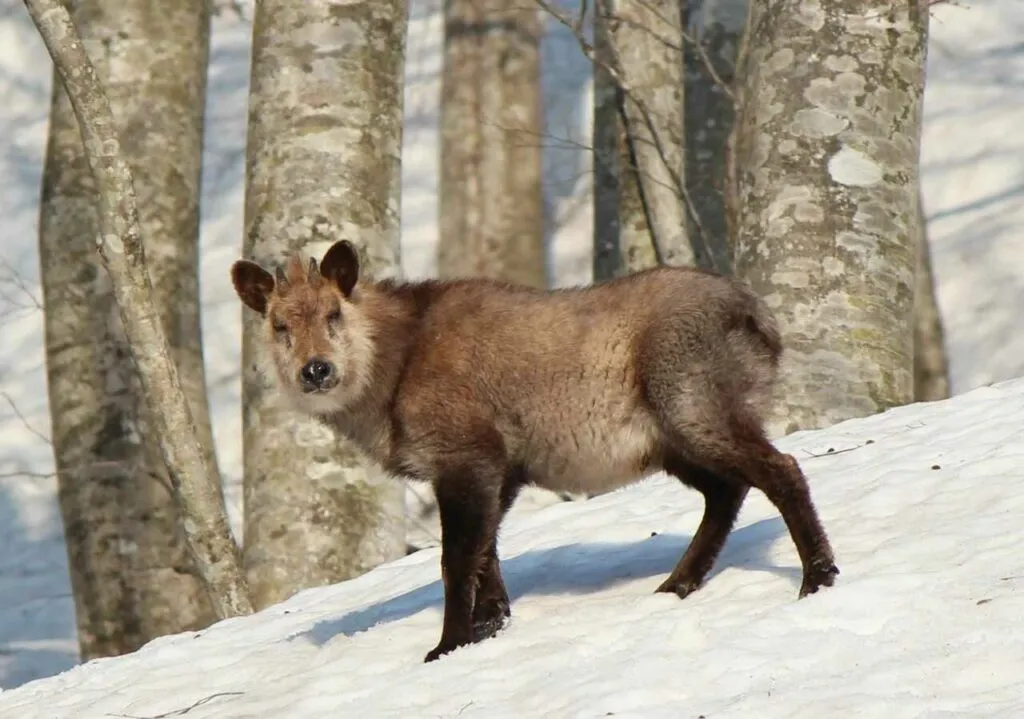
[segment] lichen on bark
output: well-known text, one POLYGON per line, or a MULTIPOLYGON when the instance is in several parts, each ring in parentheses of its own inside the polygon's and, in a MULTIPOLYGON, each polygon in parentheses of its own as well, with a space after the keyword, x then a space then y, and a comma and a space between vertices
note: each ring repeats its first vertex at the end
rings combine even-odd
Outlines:
MULTIPOLYGON (((367 0, 347 2, 266 0, 255 7, 250 94, 244 256, 271 268, 299 249, 319 258, 332 242, 346 238, 360 248, 363 274, 379 278, 399 275, 400 151, 402 136, 404 51, 406 8, 403 0, 367 0)), ((301 589, 354 577, 382 562, 404 555, 404 487, 384 474, 330 428, 285 409, 275 395, 260 362, 258 317, 243 314, 244 560, 254 605, 263 608, 301 589)))
POLYGON ((857 0, 771 0, 751 4, 746 51, 741 61, 739 87, 743 101, 733 147, 739 203, 736 233, 735 272, 752 285, 779 316, 786 344, 777 410, 771 425, 773 434, 823 426, 909 402, 912 398, 912 320, 917 226, 918 152, 924 71, 926 11, 915 4, 857 0))

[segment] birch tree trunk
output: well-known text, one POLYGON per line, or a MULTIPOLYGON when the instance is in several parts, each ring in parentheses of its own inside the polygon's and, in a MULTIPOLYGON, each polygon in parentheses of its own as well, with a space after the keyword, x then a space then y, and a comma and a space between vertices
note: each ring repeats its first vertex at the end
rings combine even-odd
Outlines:
POLYGON ((689 34, 684 49, 685 86, 686 186, 693 210, 688 227, 699 265, 729 273, 732 263, 732 250, 727 219, 727 191, 728 145, 735 117, 734 97, 732 93, 739 47, 743 36, 749 0, 683 0, 688 10, 683 22, 689 34))
POLYGON ((823 426, 909 402, 913 396, 913 312, 917 235, 918 155, 926 47, 927 1, 892 3, 882 0, 768 0, 751 4, 747 50, 741 69, 743 101, 734 151, 740 201, 735 268, 778 314, 787 347, 772 430, 776 434, 823 426))
MULTIPOLYGON (((320 258, 332 242, 347 238, 361 249, 364 273, 380 278, 399 275, 400 153, 402 135, 404 51, 407 15, 404 0, 353 0, 342 5, 326 0, 264 0, 255 7, 250 93, 244 256, 267 266, 274 266, 298 249, 320 258)), ((254 319, 246 316, 243 328, 244 478, 244 561, 255 605, 261 608, 284 599, 300 589, 345 580, 404 554, 404 486, 388 478, 347 441, 319 422, 293 414, 280 405, 256 365, 260 335, 254 319)))
POLYGON ((445 0, 445 52, 442 78, 441 123, 440 235, 438 246, 438 271, 441 276, 481 275, 542 287, 547 285, 545 268, 542 182, 542 137, 543 125, 539 73, 539 50, 541 23, 538 9, 530 3, 509 3, 504 0, 445 0))
MULTIPOLYGON (((601 51, 595 50, 601 70, 595 69, 595 125, 611 121, 612 115, 600 107, 610 101, 609 92, 598 85, 613 77, 619 87, 622 112, 618 115, 625 128, 629 157, 635 167, 643 210, 658 262, 667 265, 694 265, 696 260, 687 230, 687 210, 684 193, 683 43, 679 0, 598 0, 595 10, 595 32, 601 51)), ((615 133, 610 129, 594 129, 607 149, 615 133)), ((602 149, 603 157, 594 162, 611 168, 609 150, 602 149)), ((613 173, 604 172, 594 183, 607 185, 613 173)), ((628 257, 630 245, 626 243, 624 251, 628 257)))
POLYGON ((615 22, 609 22, 610 2, 598 3, 594 18, 594 51, 595 55, 593 101, 593 225, 594 239, 593 280, 602 281, 656 266, 658 258, 648 223, 635 160, 627 132, 625 110, 625 95, 614 75, 618 74, 610 33, 615 28, 615 22))
POLYGON ((935 294, 935 286, 923 203, 919 193, 918 206, 917 266, 914 315, 914 401, 933 401, 950 397, 950 389, 947 354, 945 348, 944 327, 935 294))
MULTIPOLYGON (((157 616, 132 616, 140 602, 125 589, 110 592, 126 606, 88 596, 75 603, 87 609, 85 647, 90 652, 122 651, 143 636, 142 620, 165 632, 169 623, 183 621, 171 591, 189 592, 180 605, 186 621, 209 621, 189 581, 177 576, 190 574, 171 528, 182 526, 189 551, 217 618, 249 612, 250 608, 234 542, 231 538, 212 454, 197 428, 154 301, 154 292, 148 271, 131 167, 122 156, 118 125, 128 128, 127 135, 148 130, 146 124, 116 123, 109 101, 67 9, 62 0, 24 0, 54 62, 76 118, 93 183, 80 170, 44 181, 44 210, 54 208, 56 223, 42 227, 45 273, 51 264, 62 264, 72 270, 62 296, 49 276, 47 303, 75 305, 47 320, 47 341, 56 381, 50 389, 59 422, 80 427, 86 441, 74 443, 65 424, 54 427, 55 444, 66 443, 69 453, 57 452, 64 485, 75 479, 90 486, 62 497, 62 509, 70 519, 70 560, 85 562, 83 593, 108 590, 101 582, 112 577, 117 553, 168 563, 149 567, 132 557, 140 582, 167 581, 166 596, 140 605, 157 616), (134 446, 154 436, 170 490, 182 517, 169 520, 164 503, 149 499, 124 511, 132 514, 131 530, 147 524, 166 530, 167 554, 131 544, 153 538, 149 526, 137 536, 124 533, 105 511, 98 515, 95 535, 76 516, 76 502, 107 502, 109 497, 148 493, 162 471, 134 446), (60 333, 68 328, 102 331, 108 328, 84 323, 82 305, 101 318, 116 306, 125 334, 130 358, 137 369, 145 409, 140 412, 119 385, 128 382, 112 355, 126 345, 104 341, 84 351, 71 345, 96 343, 96 337, 60 333), (58 254, 50 233, 69 233, 68 218, 86 218, 87 225, 76 228, 81 238, 94 243, 112 287, 112 305, 97 267, 82 253, 58 254), (98 605, 102 612, 125 611, 125 616, 112 615, 125 626, 110 626, 111 616, 94 616, 90 610, 98 605), (68 385, 68 374, 74 371, 83 389, 68 385), (90 545, 84 554, 75 557, 78 542, 90 545), (96 460, 109 452, 113 459, 104 465, 96 460), (146 516, 147 501, 160 518, 146 516), (102 390, 114 390, 116 397, 104 400, 102 390)), ((130 38, 138 16, 99 35, 92 52, 102 58, 104 48, 118 63, 144 62, 127 50, 139 46, 129 41, 123 54, 113 50, 126 34, 130 38)), ((73 168, 77 152, 70 129, 60 123, 48 150, 48 170, 55 172, 64 157, 73 168)), ((169 62, 175 57, 186 64, 173 66, 177 73, 196 64, 152 42, 159 50, 156 57, 169 62)), ((193 37, 200 42, 205 36, 205 10, 190 19, 200 27, 193 37)), ((167 29, 168 35, 194 27, 177 15, 179 25, 167 29)), ((189 201, 169 204, 168 221, 189 201)), ((185 86, 202 88, 204 82, 193 77, 185 86)), ((188 173, 189 161, 173 166, 188 173)), ((167 14, 161 11, 158 22, 167 23, 167 14)), ((193 117, 191 107, 179 117, 193 117)), ((154 133, 168 132, 153 124, 154 133)), ((190 176, 181 179, 188 188, 190 176)))
MULTIPOLYGON (((113 287, 94 248, 99 229, 97 188, 87 162, 75 115, 59 76, 55 72, 40 217, 41 272, 45 303, 48 386, 55 457, 82 659, 128 653, 155 637, 208 626, 216 617, 188 552, 179 508, 175 503, 116 305, 113 287)), ((124 156, 134 172, 155 304, 195 420, 201 443, 219 488, 206 396, 200 337, 198 283, 198 207, 209 26, 205 0, 104 0, 76 3, 73 15, 119 123, 124 156)))

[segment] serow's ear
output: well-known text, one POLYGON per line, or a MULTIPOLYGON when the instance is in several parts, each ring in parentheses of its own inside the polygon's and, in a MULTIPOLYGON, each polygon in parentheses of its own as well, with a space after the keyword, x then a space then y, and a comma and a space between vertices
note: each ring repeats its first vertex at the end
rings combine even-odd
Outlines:
POLYGON ((358 254, 354 246, 348 240, 341 240, 332 245, 325 254, 320 263, 320 275, 330 281, 334 282, 345 297, 349 297, 358 279, 359 269, 359 261, 358 254))
POLYGON ((275 286, 275 281, 271 274, 254 262, 243 260, 239 260, 232 265, 231 275, 234 288, 241 301, 247 306, 262 316, 266 315, 268 298, 275 286))

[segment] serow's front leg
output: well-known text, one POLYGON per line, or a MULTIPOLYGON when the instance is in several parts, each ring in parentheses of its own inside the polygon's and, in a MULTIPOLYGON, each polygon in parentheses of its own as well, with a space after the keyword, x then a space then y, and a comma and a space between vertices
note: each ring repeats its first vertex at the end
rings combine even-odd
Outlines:
POLYGON ((437 646, 426 655, 425 662, 431 662, 461 646, 474 643, 474 610, 480 578, 490 548, 495 542, 499 517, 499 495, 502 475, 498 468, 476 462, 442 474, 435 485, 441 523, 442 539, 442 574, 445 598, 443 626, 440 640, 437 646))
POLYGON ((506 626, 511 615, 509 597, 501 576, 496 547, 493 543, 489 548, 482 564, 473 613, 473 641, 478 642, 494 636, 506 626))

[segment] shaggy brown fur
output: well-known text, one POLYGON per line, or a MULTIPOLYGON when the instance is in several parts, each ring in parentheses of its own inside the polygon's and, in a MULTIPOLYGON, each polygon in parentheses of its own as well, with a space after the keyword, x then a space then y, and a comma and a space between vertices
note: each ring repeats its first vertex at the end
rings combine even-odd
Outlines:
POLYGON ((529 482, 554 490, 601 493, 664 469, 704 495, 705 513, 691 544, 659 590, 684 597, 700 587, 723 546, 750 486, 761 490, 780 511, 803 562, 802 597, 832 583, 838 570, 799 465, 768 442, 762 428, 782 348, 775 322, 765 305, 740 282, 698 270, 661 267, 586 288, 542 291, 482 279, 358 282, 358 257, 352 245, 343 241, 331 246, 320 265, 293 257, 276 278, 254 263, 239 260, 232 268, 232 280, 242 302, 265 318, 265 337, 280 388, 297 408, 334 425, 391 473, 432 483, 440 511, 445 604, 442 637, 426 660, 493 635, 504 626, 511 612, 496 553, 497 528, 521 486, 529 482))

